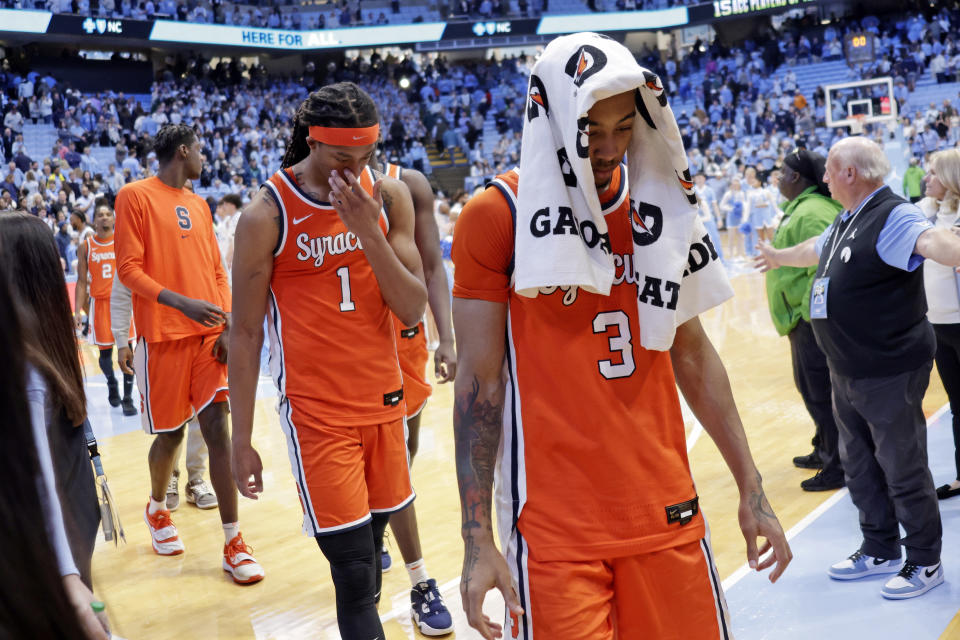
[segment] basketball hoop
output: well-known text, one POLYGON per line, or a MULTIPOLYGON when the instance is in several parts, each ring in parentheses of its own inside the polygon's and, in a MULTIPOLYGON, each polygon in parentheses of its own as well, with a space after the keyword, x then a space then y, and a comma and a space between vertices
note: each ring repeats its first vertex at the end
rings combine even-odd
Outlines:
POLYGON ((866 119, 866 114, 856 114, 850 116, 850 122, 849 126, 850 130, 850 135, 862 135, 864 126, 866 119))

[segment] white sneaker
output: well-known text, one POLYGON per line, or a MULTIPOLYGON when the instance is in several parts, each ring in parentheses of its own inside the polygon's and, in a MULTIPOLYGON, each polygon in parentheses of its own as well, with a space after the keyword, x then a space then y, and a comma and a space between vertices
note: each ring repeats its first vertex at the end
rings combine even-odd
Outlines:
POLYGON ((928 566, 922 566, 908 561, 903 566, 899 573, 885 583, 881 590, 881 596, 890 599, 906 599, 919 596, 944 582, 944 575, 942 563, 928 566))
POLYGON ((876 574, 894 573, 900 570, 901 564, 901 558, 887 560, 867 555, 858 550, 846 559, 831 566, 828 570, 828 575, 832 578, 838 580, 853 580, 876 574))
POLYGON ((166 490, 165 499, 166 506, 168 511, 174 511, 178 509, 180 499, 178 487, 179 470, 175 469, 172 473, 166 490))
POLYGON ((170 518, 170 510, 159 510, 154 515, 149 515, 149 501, 144 512, 144 519, 147 524, 151 534, 153 550, 159 555, 169 556, 183 554, 185 545, 179 539, 177 530, 170 518))
POLYGON ((252 549, 246 545, 242 538, 240 533, 224 546, 224 553, 222 565, 224 571, 228 572, 236 584, 250 584, 258 582, 264 578, 264 571, 252 555, 252 549))
POLYGON ((218 500, 215 494, 208 484, 202 479, 187 484, 186 493, 186 499, 188 503, 194 504, 201 509, 212 509, 218 507, 218 500))

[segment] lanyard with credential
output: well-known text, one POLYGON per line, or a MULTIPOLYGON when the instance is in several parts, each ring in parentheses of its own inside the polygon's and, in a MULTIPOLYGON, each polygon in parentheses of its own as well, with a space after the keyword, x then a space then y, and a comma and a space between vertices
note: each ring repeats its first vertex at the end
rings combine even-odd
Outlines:
POLYGON ((826 263, 824 267, 823 275, 826 275, 829 269, 833 257, 837 248, 851 228, 854 221, 862 209, 862 207, 847 221, 845 229, 837 236, 840 228, 843 223, 838 224, 833 235, 831 245, 826 263))
POLYGON ((832 241, 830 250, 828 254, 828 258, 824 267, 823 275, 826 275, 837 248, 844 238, 849 230, 853 227, 853 223, 859 214, 876 193, 876 191, 863 201, 852 216, 846 223, 846 227, 838 238, 838 233, 842 222, 837 225, 832 236, 832 241))

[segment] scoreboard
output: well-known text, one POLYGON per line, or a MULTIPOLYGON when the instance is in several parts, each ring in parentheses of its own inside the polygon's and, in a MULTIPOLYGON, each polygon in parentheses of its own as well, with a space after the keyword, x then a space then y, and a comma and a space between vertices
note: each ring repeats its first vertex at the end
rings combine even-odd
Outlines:
POLYGON ((849 64, 870 64, 874 62, 875 56, 875 46, 876 36, 870 32, 862 32, 858 33, 848 33, 844 38, 844 47, 846 59, 849 64))

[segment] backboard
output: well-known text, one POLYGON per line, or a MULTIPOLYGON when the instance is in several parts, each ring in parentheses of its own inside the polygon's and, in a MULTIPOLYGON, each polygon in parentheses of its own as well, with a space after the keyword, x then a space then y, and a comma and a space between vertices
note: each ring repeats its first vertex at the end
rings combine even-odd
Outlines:
POLYGON ((893 80, 889 76, 839 84, 828 85, 824 87, 826 98, 826 126, 831 128, 845 126, 856 128, 858 124, 884 123, 895 122, 897 118, 897 103, 893 93, 893 80))

